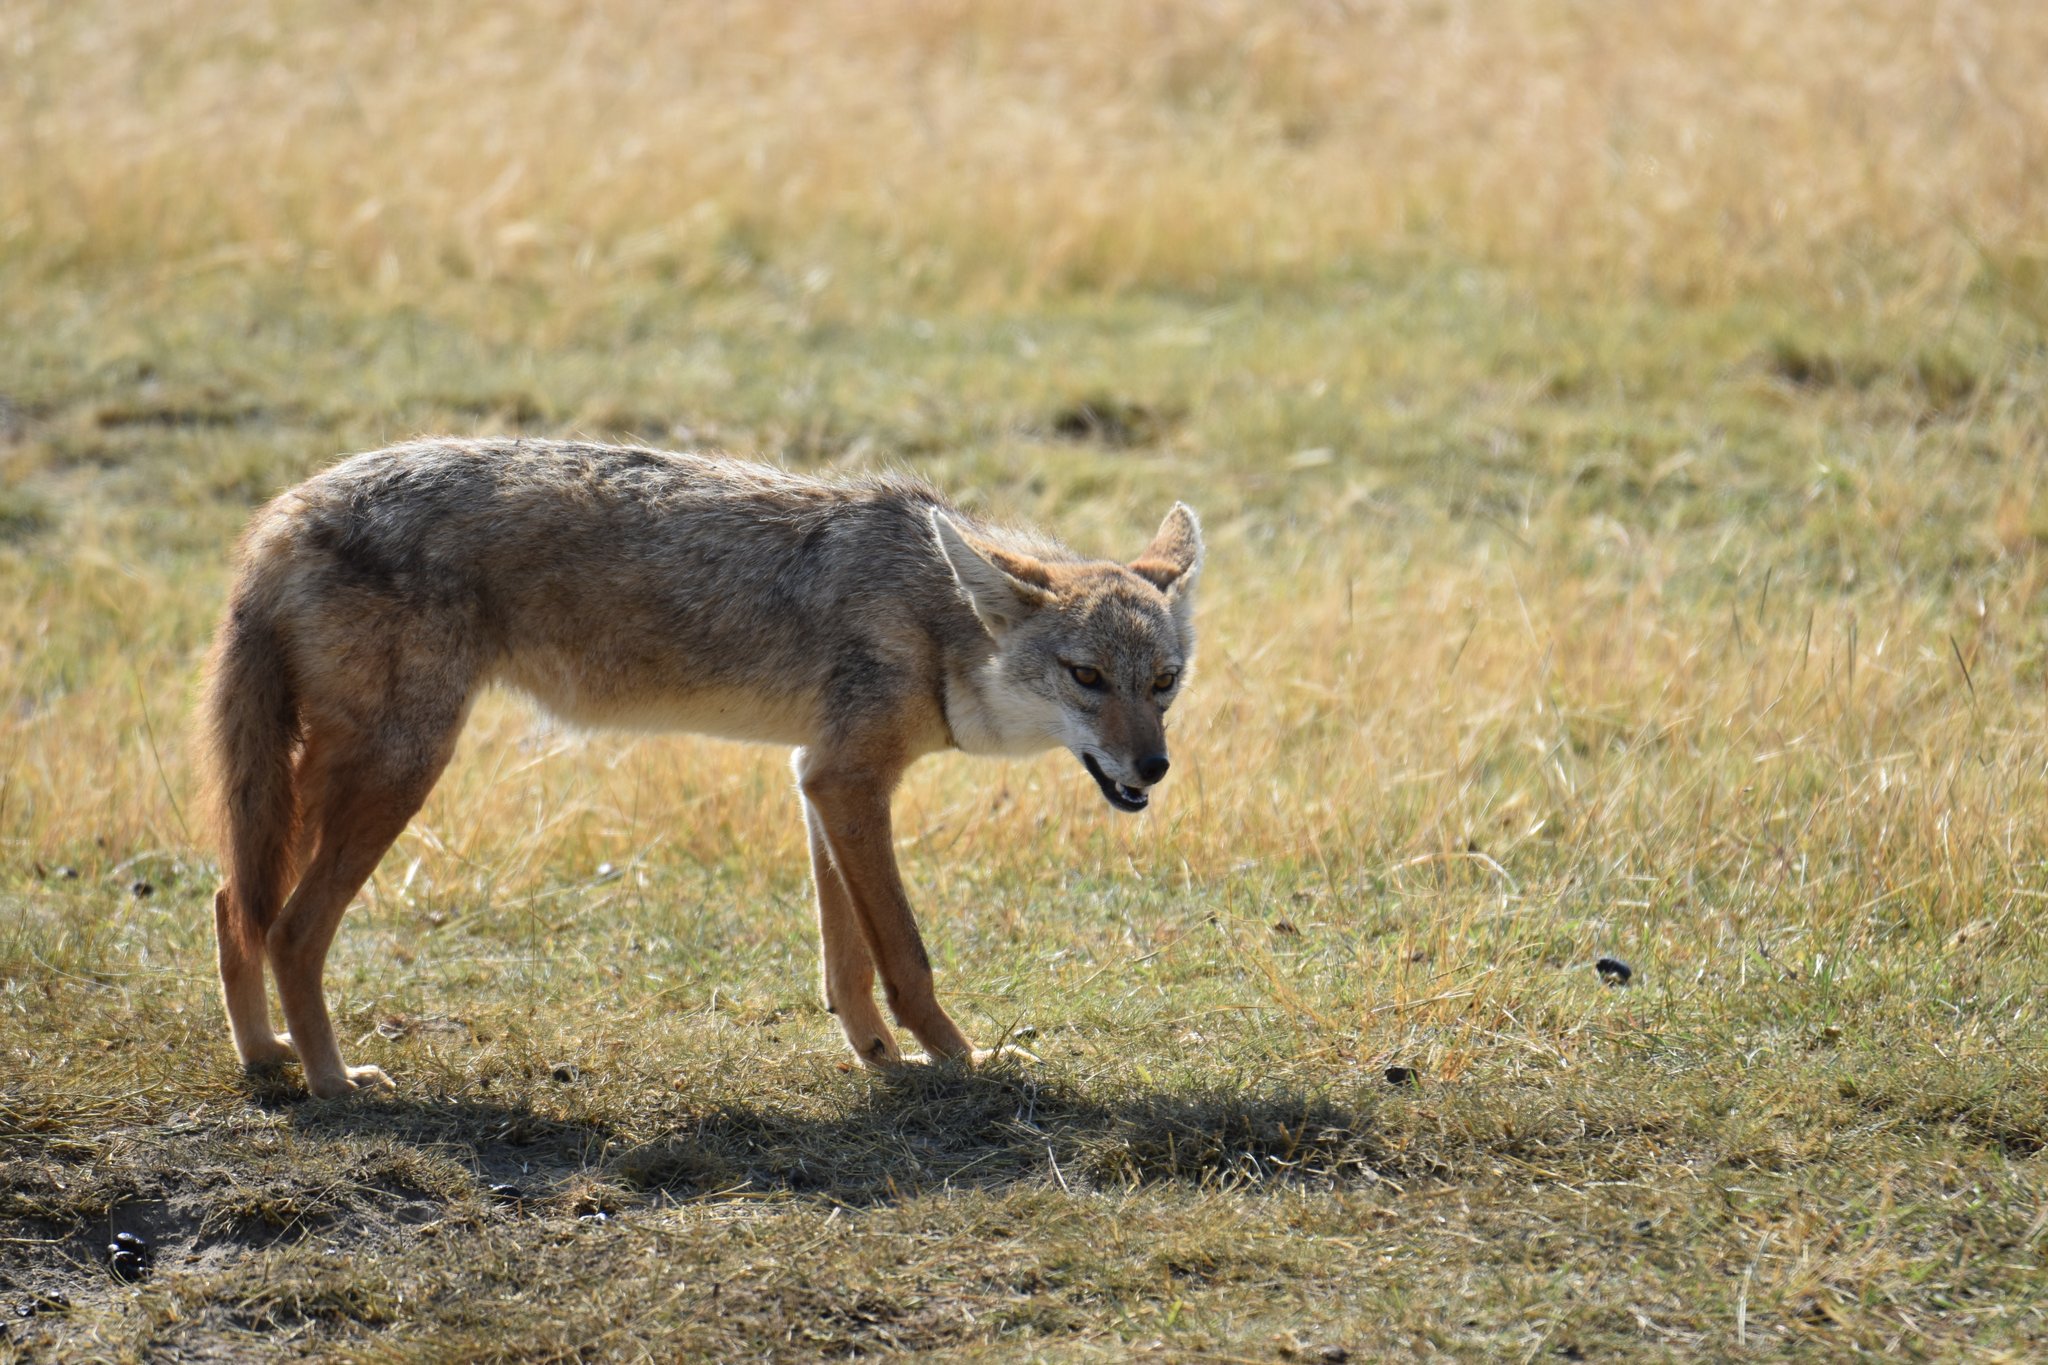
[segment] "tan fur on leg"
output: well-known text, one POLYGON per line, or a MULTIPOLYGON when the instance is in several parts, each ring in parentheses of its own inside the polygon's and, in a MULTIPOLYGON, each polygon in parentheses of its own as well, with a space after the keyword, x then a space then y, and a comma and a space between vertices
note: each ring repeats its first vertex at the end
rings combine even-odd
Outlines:
POLYGON ((831 758, 812 752, 806 754, 801 784, 862 927, 892 1013, 935 1058, 971 1058, 974 1048, 936 1000, 930 963, 895 864, 888 797, 901 767, 894 770, 837 766, 831 758))
POLYGON ((451 719, 447 707, 422 706, 413 712, 419 723, 404 754, 380 754, 362 744, 335 743, 327 752, 339 756, 306 775, 314 793, 315 850, 304 874, 269 931, 266 947, 293 1046, 300 1058, 309 1090, 318 1097, 334 1097, 371 1085, 389 1086, 389 1079, 376 1067, 348 1067, 343 1061, 322 993, 325 959, 345 911, 384 854, 423 803, 446 762, 463 717, 459 708, 451 719))
POLYGON ((215 896, 216 941, 223 996, 234 1044, 244 1068, 254 1071, 271 1069, 291 1059, 293 1055, 289 1040, 278 1035, 272 1027, 265 985, 263 946, 254 940, 247 923, 233 905, 230 888, 222 886, 215 896))
POLYGON ((878 1067, 902 1061, 900 1049, 873 996, 875 972, 861 924, 844 881, 833 862, 819 819, 805 801, 805 812, 819 915, 823 991, 827 1008, 836 1015, 851 1047, 865 1066, 878 1067))

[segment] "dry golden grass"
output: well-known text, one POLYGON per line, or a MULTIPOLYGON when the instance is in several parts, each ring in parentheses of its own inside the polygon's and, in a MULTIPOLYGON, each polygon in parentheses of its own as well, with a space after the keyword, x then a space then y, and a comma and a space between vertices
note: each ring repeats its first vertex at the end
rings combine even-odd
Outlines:
POLYGON ((2023 4, 1227 5, 208 6, 172 1, 0 9, 0 993, 0 1305, 61 1290, 73 1307, 9 1329, 0 1357, 732 1358, 913 1352, 963 1359, 1398 1357, 2033 1357, 2048 1340, 2044 895, 2048 895, 2048 436, 2047 13, 2023 4), (236 1075, 210 979, 211 851, 192 818, 187 711, 233 537, 254 503, 339 454, 417 432, 491 429, 721 445, 810 468, 894 464, 1095 550, 1133 550, 1173 496, 1201 508, 1212 540, 1198 674, 1176 717, 1174 776, 1143 820, 1114 818, 1070 761, 928 760, 899 798, 901 858, 957 1013, 978 1038, 1029 1027, 1037 1068, 878 1082, 848 1071, 817 1004, 801 844, 782 755, 699 740, 565 734, 511 698, 486 701, 445 781, 349 917, 330 974, 345 1043, 401 1078, 397 1098, 351 1109, 236 1075), (146 1285, 114 1283, 95 1249, 124 1225, 164 1248, 146 1285), (1603 988, 1590 963, 1626 956, 1636 984, 1603 988))
POLYGON ((2048 12, 1989 0, 1774 0, 1735 7, 1702 4, 1204 3, 815 5, 528 1, 487 6, 130 4, 15 4, 1 20, 0 250, 34 268, 221 269, 252 260, 410 297, 443 276, 550 280, 577 291, 637 278, 701 286, 772 263, 797 287, 904 285, 944 297, 1322 278, 1346 264, 1394 253, 1451 251, 1570 280, 1706 291, 1791 279, 1849 295, 1951 289, 1988 269, 2040 272, 2048 243, 2048 12))

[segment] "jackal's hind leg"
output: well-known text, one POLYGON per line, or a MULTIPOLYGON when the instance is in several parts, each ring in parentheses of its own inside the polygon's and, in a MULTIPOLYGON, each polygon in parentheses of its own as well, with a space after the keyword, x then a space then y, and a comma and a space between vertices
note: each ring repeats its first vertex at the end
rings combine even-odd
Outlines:
POLYGON ((260 933, 247 923, 232 898, 231 888, 225 885, 216 892, 215 907, 217 955, 224 1002, 236 1051, 245 1069, 252 1072, 274 1069, 294 1057, 289 1039, 276 1033, 271 1024, 264 974, 264 953, 260 933))
MULTIPOLYGON (((272 1026, 265 982, 266 970, 265 925, 254 922, 235 901, 236 889, 224 884, 215 897, 216 942, 223 995, 233 1040, 245 1071, 253 1073, 273 1070, 296 1057, 289 1033, 278 1033, 272 1026)), ((308 740, 294 762, 293 787, 299 809, 290 855, 279 886, 270 889, 270 894, 282 898, 294 886, 311 859, 318 832, 317 812, 324 766, 319 745, 308 740)))
POLYGON ((404 755, 376 752, 373 746, 335 744, 318 784, 317 837, 310 863, 267 935, 268 957, 290 1033, 289 1041, 302 1063, 308 1090, 323 1099, 392 1082, 374 1066, 351 1067, 344 1064, 322 993, 325 960, 345 910, 429 793, 447 760, 461 722, 460 707, 440 725, 417 724, 412 738, 428 740, 404 755))

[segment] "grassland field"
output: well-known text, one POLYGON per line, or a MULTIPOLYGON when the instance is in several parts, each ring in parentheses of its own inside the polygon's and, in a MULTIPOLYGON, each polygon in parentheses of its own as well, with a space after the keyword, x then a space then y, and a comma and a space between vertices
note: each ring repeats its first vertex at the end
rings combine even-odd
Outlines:
POLYGON ((1131 1360, 2039 1359, 2048 1349, 2048 422, 2048 11, 1981 0, 1692 3, 1077 4, 409 6, 23 0, 0 14, 0 1360, 1131 1360), (1200 510, 1209 541, 1196 675, 1173 716, 1174 771, 1143 818, 1110 812, 1072 760, 927 759, 897 797, 898 854, 953 1012, 978 1040, 1016 1039, 1040 1060, 876 1076, 852 1068, 819 997, 802 830, 784 754, 694 738, 568 731, 511 696, 486 698, 438 790, 348 915, 327 978, 345 1049, 398 1078, 391 1096, 332 1103, 238 1073, 215 994, 209 902, 220 875, 187 748, 197 677, 239 529, 266 498, 340 455, 417 434, 508 432, 723 449, 810 470, 900 468, 1095 553, 1133 555, 1175 497, 1200 510), (110 1275, 104 1245, 126 1230, 157 1248, 139 1283, 110 1275))

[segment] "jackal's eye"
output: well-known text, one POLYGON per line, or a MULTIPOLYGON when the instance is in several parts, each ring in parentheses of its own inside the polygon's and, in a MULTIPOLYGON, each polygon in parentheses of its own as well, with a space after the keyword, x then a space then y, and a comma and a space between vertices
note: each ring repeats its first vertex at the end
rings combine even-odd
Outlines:
POLYGON ((1084 688, 1092 690, 1099 690, 1103 684, 1101 672, 1093 667, 1068 665, 1068 670, 1075 682, 1084 688))
POLYGON ((1162 694, 1171 690, 1178 682, 1178 671, 1168 670, 1155 675, 1152 686, 1154 692, 1162 694))

